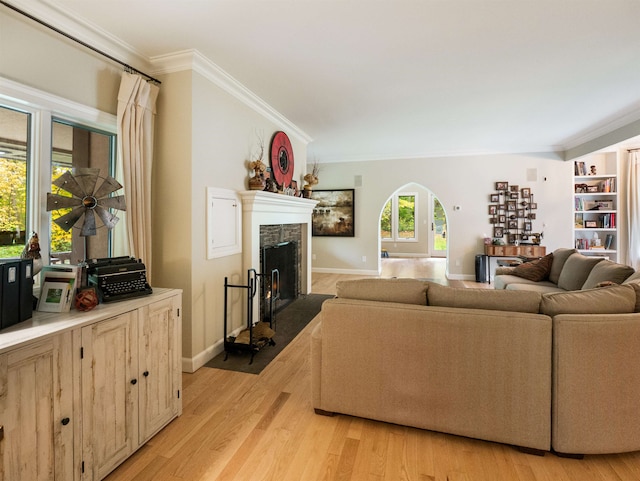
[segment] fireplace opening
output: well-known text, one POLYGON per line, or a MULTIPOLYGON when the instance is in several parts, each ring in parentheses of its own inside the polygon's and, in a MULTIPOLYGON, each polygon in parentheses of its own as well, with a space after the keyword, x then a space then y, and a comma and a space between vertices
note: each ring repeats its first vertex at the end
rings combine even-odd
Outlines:
POLYGON ((265 322, 272 322, 272 316, 281 310, 298 297, 297 260, 297 242, 289 241, 262 247, 261 255, 262 287, 260 307, 261 317, 265 322))

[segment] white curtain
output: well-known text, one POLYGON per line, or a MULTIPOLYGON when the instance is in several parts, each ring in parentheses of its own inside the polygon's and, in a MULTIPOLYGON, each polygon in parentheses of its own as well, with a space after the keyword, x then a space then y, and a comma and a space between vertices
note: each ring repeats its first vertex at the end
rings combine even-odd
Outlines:
POLYGON ((159 90, 158 86, 148 82, 139 75, 123 72, 118 98, 117 114, 118 128, 118 154, 116 171, 123 184, 127 207, 122 216, 126 229, 126 235, 121 240, 118 255, 127 255, 142 259, 147 269, 147 278, 151 283, 152 244, 151 233, 151 182, 153 151, 153 141, 156 101, 159 90))
POLYGON ((640 151, 636 150, 629 153, 628 167, 627 204, 627 222, 629 235, 628 240, 628 252, 629 264, 637 270, 640 269, 640 151))

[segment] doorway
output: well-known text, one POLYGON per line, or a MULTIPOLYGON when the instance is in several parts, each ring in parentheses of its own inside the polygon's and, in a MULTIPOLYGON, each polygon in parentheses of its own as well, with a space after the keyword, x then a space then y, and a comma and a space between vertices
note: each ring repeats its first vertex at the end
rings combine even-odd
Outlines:
POLYGON ((446 257, 447 253, 448 238, 447 219, 445 209, 435 194, 425 187, 418 184, 409 184, 399 189, 388 198, 382 209, 379 228, 381 252, 383 256, 400 257, 446 257))

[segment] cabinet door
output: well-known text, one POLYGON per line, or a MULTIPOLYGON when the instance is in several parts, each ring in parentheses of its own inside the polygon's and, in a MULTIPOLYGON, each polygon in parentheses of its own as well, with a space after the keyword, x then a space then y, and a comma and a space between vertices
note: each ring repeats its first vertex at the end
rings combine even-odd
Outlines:
POLYGON ((0 356, 0 423, 3 427, 4 437, 0 442, 1 465, 0 470, 0 480, 61 481, 74 479, 73 466, 73 423, 78 422, 73 416, 72 362, 71 333, 67 332, 46 340, 38 341, 0 356))
POLYGON ((181 386, 181 356, 179 311, 180 307, 180 296, 174 297, 153 303, 140 309, 139 372, 140 385, 139 389, 140 403, 140 444, 145 442, 179 413, 180 402, 179 393, 181 386))
POLYGON ((82 432, 83 440, 83 458, 86 476, 90 479, 101 479, 125 459, 137 448, 138 430, 137 330, 137 311, 131 311, 111 319, 95 323, 82 329, 82 394, 83 416, 82 432))

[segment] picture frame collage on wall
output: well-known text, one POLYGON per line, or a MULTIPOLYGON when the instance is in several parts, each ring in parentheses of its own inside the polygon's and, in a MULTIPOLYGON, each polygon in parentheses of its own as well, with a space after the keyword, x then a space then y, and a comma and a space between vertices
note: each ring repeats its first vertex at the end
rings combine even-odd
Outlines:
POLYGON ((489 221, 493 228, 492 238, 499 239, 507 238, 507 244, 517 244, 521 241, 529 241, 533 233, 533 222, 536 218, 537 204, 534 200, 534 196, 530 188, 517 185, 511 185, 506 181, 496 181, 494 187, 496 192, 490 194, 488 209, 489 221))

